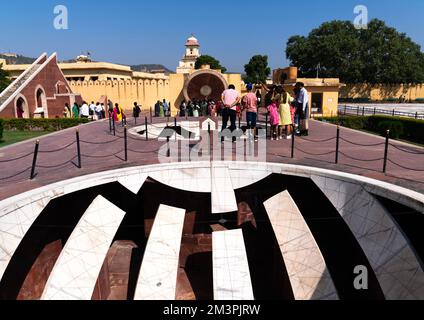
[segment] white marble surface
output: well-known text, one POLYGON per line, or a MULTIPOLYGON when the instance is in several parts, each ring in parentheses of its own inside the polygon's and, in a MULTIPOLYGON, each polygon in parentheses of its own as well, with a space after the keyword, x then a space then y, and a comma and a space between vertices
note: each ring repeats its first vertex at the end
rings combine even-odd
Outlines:
POLYGON ((98 196, 89 207, 70 236, 57 261, 47 282, 41 300, 91 300, 93 293, 100 271, 112 242, 115 235, 126 213, 114 205, 101 196, 98 196))
POLYGON ((148 242, 143 259, 135 294, 135 300, 176 300, 176 287, 178 270, 179 256, 181 244, 183 227, 185 218, 185 210, 177 208, 161 205, 158 211, 148 242))
POLYGON ((228 231, 216 232, 213 233, 213 270, 214 300, 225 300, 229 301, 236 300, 254 300, 254 296, 251 282, 250 273, 242 229, 228 231))
POLYGON ((211 175, 212 177, 212 213, 214 214, 227 213, 231 212, 238 211, 238 208, 234 190, 231 179, 229 171, 227 167, 213 166, 211 175))
POLYGON ((146 173, 137 173, 135 174, 126 176, 122 176, 117 179, 118 182, 133 193, 137 195, 149 175, 146 173))
POLYGON ((267 200, 264 204, 272 225, 280 247, 292 287, 293 292, 296 300, 338 300, 338 295, 335 287, 326 265, 325 261, 315 240, 308 226, 298 208, 289 193, 285 191, 267 200))
MULTIPOLYGON (((170 138, 171 142, 173 140, 181 141, 180 140, 200 141, 200 129, 199 122, 193 121, 182 121, 178 120, 177 125, 186 130, 192 132, 193 136, 189 139, 185 137, 174 132, 174 133, 170 138)), ((164 130, 168 126, 174 126, 174 119, 171 117, 169 123, 163 122, 165 123, 148 124, 148 129, 149 139, 156 139, 160 141, 165 141, 168 139, 165 137, 159 137, 164 130)), ((128 133, 139 138, 145 137, 145 133, 143 136, 137 133, 145 130, 145 126, 144 124, 137 127, 129 129, 128 133)))
POLYGON ((360 185, 346 182, 339 180, 314 176, 312 180, 317 184, 339 212, 355 236, 367 257, 378 279, 387 300, 419 300, 424 298, 424 273, 418 260, 403 234, 382 205, 360 185))
MULTIPOLYGON (((210 170, 210 162, 185 162, 183 163, 176 163, 128 168, 123 168, 111 171, 100 172, 59 182, 26 192, 4 200, 0 201, 0 277, 2 277, 16 249, 31 226, 47 204, 53 199, 81 190, 121 180, 133 193, 137 189, 144 177, 165 171, 183 169, 190 173, 190 169, 210 170)), ((369 192, 386 197, 410 207, 424 214, 424 194, 376 180, 346 173, 309 167, 283 164, 248 162, 212 162, 213 166, 227 167, 230 173, 231 179, 235 176, 233 188, 238 187, 247 181, 238 183, 238 178, 242 173, 231 174, 234 170, 242 170, 249 176, 252 171, 263 171, 265 175, 273 173, 290 175, 310 178, 314 176, 323 178, 328 177, 359 185, 369 192)), ((205 183, 197 183, 193 189, 204 188, 203 190, 211 190, 210 183, 207 188, 205 183)), ((185 186, 189 183, 185 182, 181 185, 185 186)), ((256 182, 252 178, 252 183, 256 182)), ((198 179, 194 176, 194 180, 198 179)))

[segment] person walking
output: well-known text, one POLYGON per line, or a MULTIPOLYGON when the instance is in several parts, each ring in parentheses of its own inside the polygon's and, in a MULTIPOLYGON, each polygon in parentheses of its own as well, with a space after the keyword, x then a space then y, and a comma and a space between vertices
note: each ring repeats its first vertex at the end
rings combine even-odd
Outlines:
POLYGON ((134 102, 133 113, 133 117, 137 120, 140 116, 141 111, 141 107, 139 106, 137 102, 134 102))
POLYGON ((180 110, 179 115, 181 117, 185 117, 186 115, 187 109, 187 105, 185 101, 183 101, 180 106, 180 110))
POLYGON ((155 117, 160 117, 160 109, 161 109, 160 105, 160 101, 158 100, 155 105, 154 107, 155 113, 155 117))
MULTIPOLYGON (((237 106, 241 100, 240 93, 235 90, 235 86, 231 84, 222 94, 221 100, 223 101, 223 109, 222 114, 223 120, 222 131, 226 130, 228 125, 228 120, 230 120, 231 125, 229 130, 233 133, 236 129, 237 106)), ((232 140, 234 144, 236 141, 236 137, 232 136, 232 140)), ((221 142, 224 142, 225 138, 224 136, 221 136, 221 142)))
POLYGON ((246 87, 248 93, 243 97, 242 101, 243 109, 246 109, 246 114, 247 128, 250 132, 249 136, 254 138, 256 142, 258 140, 257 135, 257 128, 256 130, 257 123, 258 101, 256 95, 253 91, 254 91, 254 88, 252 84, 248 84, 246 87))
POLYGON ((163 104, 162 102, 164 115, 166 117, 170 116, 169 115, 169 109, 170 111, 169 105, 165 99, 163 99, 163 104))
POLYGON ((88 119, 90 115, 90 110, 88 105, 84 100, 82 107, 81 105, 80 113, 80 117, 86 119, 88 119))
MULTIPOLYGON (((64 112, 64 118, 71 118, 71 113, 72 115, 71 109, 68 103, 65 103, 64 112)), ((23 113, 18 112, 18 118, 22 118, 23 113)))

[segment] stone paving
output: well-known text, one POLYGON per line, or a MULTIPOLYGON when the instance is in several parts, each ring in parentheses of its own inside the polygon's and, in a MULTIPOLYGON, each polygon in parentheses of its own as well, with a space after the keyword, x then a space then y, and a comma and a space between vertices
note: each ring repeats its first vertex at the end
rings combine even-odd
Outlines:
MULTIPOLYGON (((128 161, 124 162, 124 143, 122 125, 117 125, 117 137, 110 134, 108 121, 99 121, 78 127, 81 141, 82 169, 77 168, 76 128, 69 129, 40 138, 40 145, 35 179, 30 180, 31 167, 35 142, 29 141, 0 149, 0 200, 17 194, 56 182, 101 171, 159 163, 157 150, 167 142, 159 141, 151 136, 148 142, 143 136, 137 137, 128 135, 128 161)), ((304 138, 295 138, 295 158, 291 158, 291 140, 267 141, 267 162, 284 163, 311 166, 356 174, 388 182, 424 193, 424 148, 392 140, 388 152, 387 174, 382 173, 385 144, 384 138, 344 128, 340 129, 340 142, 339 163, 335 164, 336 137, 337 127, 326 123, 310 121, 311 136, 304 138)), ((164 123, 166 119, 153 118, 153 124, 164 123)), ((134 125, 134 119, 129 119, 128 123, 130 127, 134 125)), ((170 118, 170 126, 174 122, 170 118)))

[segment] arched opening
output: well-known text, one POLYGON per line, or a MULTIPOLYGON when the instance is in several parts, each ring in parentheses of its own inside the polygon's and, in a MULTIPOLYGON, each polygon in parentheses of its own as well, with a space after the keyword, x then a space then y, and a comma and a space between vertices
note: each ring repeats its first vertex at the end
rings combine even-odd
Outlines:
POLYGON ((16 102, 16 117, 20 119, 29 117, 28 111, 28 107, 25 100, 21 97, 19 97, 16 102))
POLYGON ((45 92, 41 86, 39 86, 36 90, 36 108, 34 112, 34 118, 46 118, 48 117, 47 100, 45 92))

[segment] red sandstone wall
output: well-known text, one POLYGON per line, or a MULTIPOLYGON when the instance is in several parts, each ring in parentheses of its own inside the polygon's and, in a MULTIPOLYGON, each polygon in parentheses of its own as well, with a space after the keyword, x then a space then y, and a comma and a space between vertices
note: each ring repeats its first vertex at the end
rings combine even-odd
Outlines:
MULTIPOLYGON (((24 95, 27 101, 31 117, 36 108, 36 90, 40 84, 41 85, 46 95, 47 100, 48 114, 49 118, 63 117, 63 112, 65 103, 71 103, 70 96, 61 95, 59 96, 55 96, 57 90, 56 85, 59 80, 65 84, 61 86, 62 93, 65 87, 72 93, 71 89, 57 64, 57 60, 55 56, 34 78, 20 93, 20 94, 24 95)), ((15 103, 14 99, 0 114, 0 118, 15 118, 15 103)), ((82 98, 79 96, 76 97, 77 102, 81 102, 82 98)))

